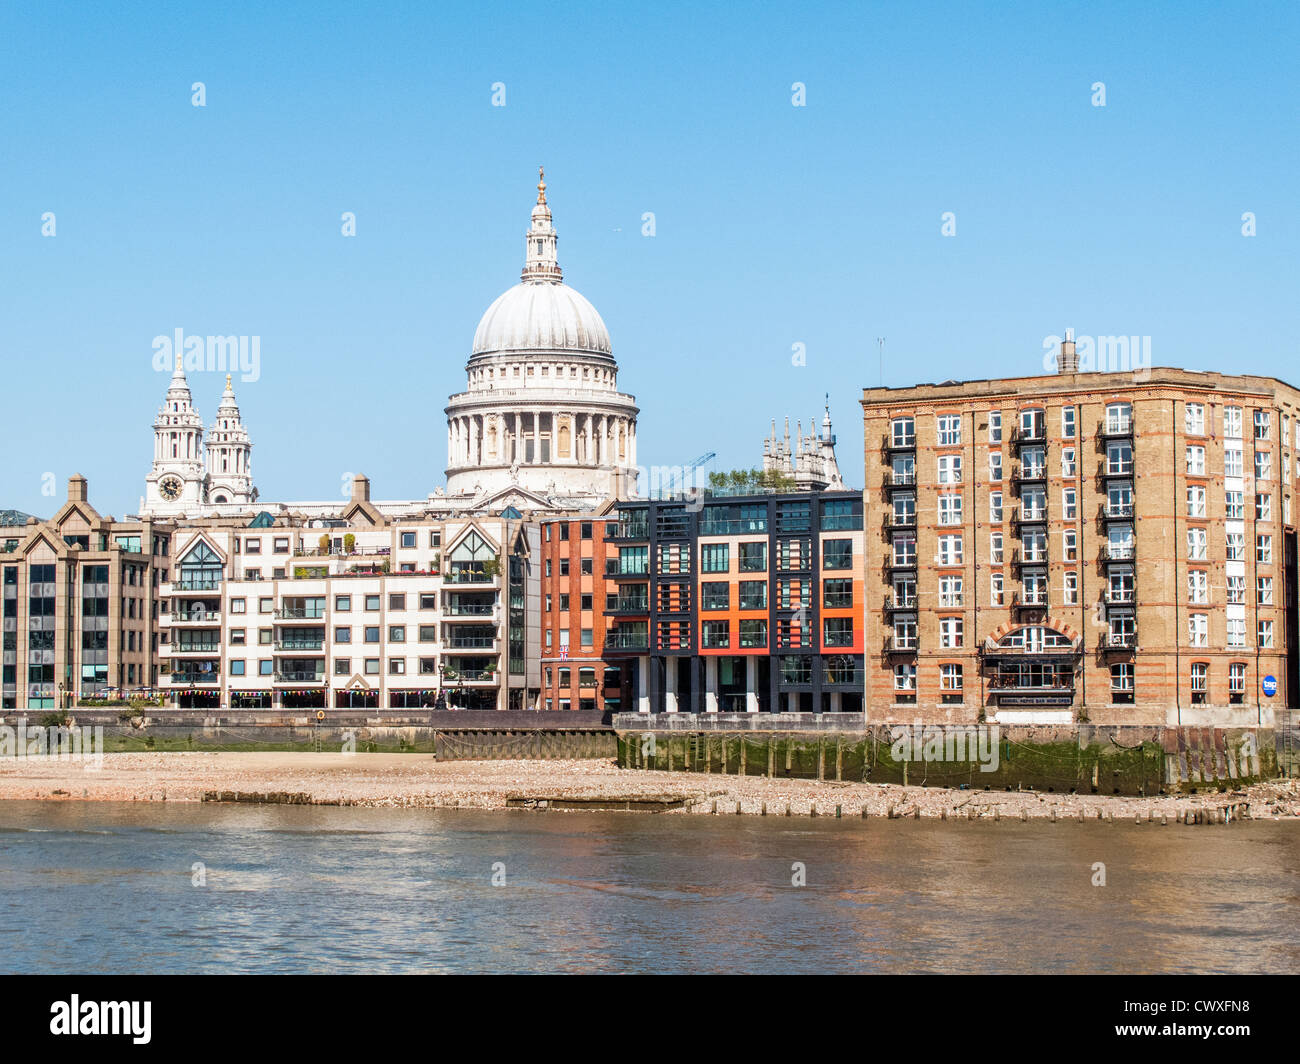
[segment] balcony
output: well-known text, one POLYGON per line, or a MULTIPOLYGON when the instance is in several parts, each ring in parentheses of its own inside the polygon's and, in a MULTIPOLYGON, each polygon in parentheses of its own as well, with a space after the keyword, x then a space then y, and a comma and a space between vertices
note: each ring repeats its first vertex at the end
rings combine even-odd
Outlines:
POLYGON ((219 627, 222 622, 222 614, 218 611, 188 612, 174 612, 162 615, 162 620, 165 624, 169 617, 171 626, 200 626, 219 627))
POLYGON ((1046 482, 1047 478, 1047 469, 1046 464, 1037 463, 1030 465, 1020 463, 1013 469, 1012 480, 1018 484, 1022 484, 1046 482))
POLYGON ((605 650, 640 651, 647 651, 649 646, 649 637, 647 632, 625 632, 613 629, 606 633, 604 644, 605 650))
POLYGON ((885 654, 916 654, 919 648, 919 638, 916 634, 900 636, 896 633, 891 633, 886 637, 883 650, 885 654))
POLYGON ((915 570, 918 568, 917 561, 917 556, 914 554, 902 555, 889 554, 886 563, 886 568, 892 571, 898 571, 915 570))
POLYGON ((477 618, 493 616, 496 607, 492 604, 478 603, 458 604, 449 604, 443 611, 444 618, 477 618))
POLYGON ((841 687, 845 686, 861 688, 865 683, 865 673, 863 668, 856 664, 851 667, 834 666, 826 662, 823 667, 823 682, 828 686, 841 687))
POLYGON ((275 609, 273 616, 278 620, 305 620, 318 621, 323 625, 325 621, 325 612, 323 608, 318 609, 297 607, 275 609))
POLYGON ((170 587, 172 593, 186 593, 207 592, 218 593, 222 590, 223 581, 222 577, 187 577, 183 576, 171 582, 170 587))
POLYGON ((884 609, 886 613, 899 612, 913 612, 917 610, 917 600, 916 595, 896 598, 892 595, 886 595, 884 601, 884 609))
POLYGON ((322 653, 324 648, 324 639, 314 639, 294 638, 276 640, 273 645, 274 653, 298 651, 306 651, 322 653))
POLYGON ((883 529, 887 532, 893 530, 902 530, 915 529, 917 525, 917 516, 915 511, 901 513, 893 512, 885 514, 883 520, 883 529))
POLYGON ((1123 521, 1128 522, 1133 520, 1135 515, 1135 507, 1132 501, 1126 502, 1108 502, 1100 507, 1100 518, 1104 521, 1123 521))
POLYGON ((160 649, 165 650, 170 649, 171 655, 204 655, 210 657, 220 656, 221 644, 219 640, 209 641, 177 642, 169 645, 163 645, 160 649))
POLYGON ((1103 460, 1099 462, 1097 476, 1103 479, 1132 479, 1134 475, 1134 464, 1131 458, 1127 461, 1121 460, 1117 461, 1103 460))
POLYGON ((1047 548, 1031 551, 1027 550, 1023 552, 1018 548, 1013 551, 1011 562, 1013 566, 1020 569, 1049 566, 1049 558, 1047 548))
POLYGON ((1100 634, 1098 649, 1103 652, 1114 651, 1132 651, 1137 649, 1137 631, 1126 631, 1124 632, 1104 632, 1100 634))
POLYGON ((1015 592, 1012 597, 1012 608, 1018 610, 1045 610, 1048 606, 1048 594, 1044 592, 1015 592))
POLYGON ((185 686, 218 686, 220 681, 220 673, 214 669, 206 672, 196 671, 174 671, 168 676, 161 677, 172 687, 185 686))
POLYGON ((448 649, 487 652, 497 652, 497 639, 493 637, 459 637, 452 635, 444 641, 443 646, 448 649))
POLYGON ((887 453, 912 451, 916 450, 916 434, 895 436, 891 433, 882 437, 882 450, 887 453))
POLYGON ((917 483, 916 470, 900 471, 890 469, 885 472, 884 483, 885 490, 890 490, 902 488, 914 488, 917 483))
POLYGON ((606 611, 610 614, 645 614, 649 612, 649 604, 648 597, 622 596, 616 598, 612 607, 606 611))
POLYGON ((1107 605, 1131 607, 1135 605, 1135 590, 1131 588, 1109 588, 1105 589, 1104 598, 1107 605))
POLYGON ((620 522, 616 525, 614 534, 606 538, 611 541, 643 541, 649 539, 649 529, 648 520, 636 522, 620 522))
POLYGON ((467 683, 495 683, 498 677, 497 669, 457 669, 446 668, 442 677, 445 684, 458 686, 467 683))
POLYGON ((1098 423, 1097 435, 1104 439, 1132 439, 1134 435, 1134 420, 1130 417, 1125 418, 1108 418, 1098 423))
POLYGON ((1031 445, 1041 445, 1046 443, 1046 427, 1044 422, 1028 427, 1021 425, 1012 427, 1010 435, 1011 442, 1014 446, 1031 445))
POLYGON ((323 684, 326 679, 324 672, 289 671, 285 672, 278 671, 274 673, 273 682, 277 684, 323 684))
POLYGON ((497 580, 499 573, 481 568, 463 569, 452 568, 443 577, 445 583, 455 585, 476 583, 481 584, 490 584, 497 580))
POLYGON ((1012 524, 1018 527, 1026 525, 1046 525, 1048 521, 1048 512, 1046 507, 1027 508, 1023 507, 1017 507, 1013 510, 1012 519, 1012 524))
POLYGON ((1136 555, 1135 543, 1103 543, 1100 552, 1101 561, 1105 563, 1122 562, 1134 562, 1136 555))

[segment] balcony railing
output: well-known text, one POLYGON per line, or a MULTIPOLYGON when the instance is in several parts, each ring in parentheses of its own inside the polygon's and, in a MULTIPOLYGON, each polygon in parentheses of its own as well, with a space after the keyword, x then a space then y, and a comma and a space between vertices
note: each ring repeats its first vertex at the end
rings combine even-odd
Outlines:
POLYGON ((1030 524, 1045 524, 1048 520, 1048 512, 1046 507, 1018 507, 1013 510, 1012 522, 1017 525, 1030 524))
POLYGON ((324 648, 324 639, 306 639, 296 638, 276 640, 273 645, 276 652, 293 651, 309 651, 322 652, 324 648))
POLYGON ((919 648, 919 636, 915 634, 901 636, 896 633, 892 633, 886 636, 884 647, 885 653, 916 653, 919 648))
POLYGON ((1024 445, 1040 444, 1046 442, 1046 427, 1044 423, 1027 427, 1020 425, 1013 426, 1011 430, 1011 442, 1015 445, 1024 445))
POLYGON ((284 672, 277 671, 274 675, 274 683, 280 684, 287 683, 303 683, 318 684, 325 682, 325 674, 321 672, 292 671, 284 672))
POLYGON ((647 597, 617 597, 610 612, 617 613, 649 613, 649 601, 647 597))
POLYGON ((496 607, 491 604, 484 604, 473 603, 469 604, 449 604, 444 611, 444 616, 453 617, 462 616, 477 617, 492 616, 496 607))
POLYGON ((1012 607, 1023 609, 1042 609, 1048 606, 1048 596, 1046 592, 1035 593, 1029 592, 1015 593, 1012 598, 1012 607))
POLYGON ((898 597, 891 595, 886 595, 884 601, 884 608, 886 612, 903 611, 914 611, 918 608, 916 596, 898 597))
POLYGON ((490 573, 481 569, 453 569, 444 575, 444 582, 450 584, 483 583, 490 583, 496 579, 499 574, 495 572, 490 573))
POLYGON ((1099 463, 1097 476, 1105 478, 1131 478, 1134 474, 1134 464, 1131 460, 1112 462, 1106 459, 1099 463))
POLYGON ((1137 635, 1135 631, 1128 632, 1105 632, 1101 634, 1099 641, 1099 650, 1132 650, 1137 648, 1137 635))
POLYGON ((172 582, 173 591, 219 591, 222 586, 222 576, 208 577, 181 576, 172 582))
POLYGON ((606 634, 605 645, 606 649, 639 650, 648 650, 649 640, 648 632, 622 632, 614 630, 606 634))
POLYGON ((443 675, 444 682, 450 684, 489 682, 494 681, 497 677, 497 669, 461 669, 457 670, 447 669, 443 675))
POLYGON ((887 530, 913 528, 917 527, 917 514, 913 511, 904 513, 891 512, 884 514, 883 527, 887 530))
POLYGON ((220 674, 214 670, 207 672, 181 672, 173 671, 170 675, 169 682, 171 686, 204 685, 217 685, 220 681, 220 674))
POLYGON ((905 471, 888 470, 885 474, 885 487, 898 487, 915 486, 917 482, 915 470, 905 471))
POLYGON ((165 616, 169 616, 171 625, 206 625, 215 627, 221 625, 221 614, 216 611, 206 611, 201 614, 197 613, 173 612, 165 616))
POLYGON ((1049 564, 1049 557, 1047 548, 1036 550, 1026 550, 1014 549, 1012 556, 1012 564, 1021 567, 1041 567, 1049 564))
POLYGON ((1125 418, 1108 418, 1098 423, 1098 435, 1104 438, 1125 438, 1134 436, 1134 420, 1130 417, 1125 418))
POLYGON ((274 618, 279 619, 288 619, 299 620, 303 619, 324 622, 325 612, 324 608, 286 607, 274 610, 274 618))
POLYGON ((1135 591, 1131 588, 1116 589, 1112 588, 1107 588, 1105 592, 1105 601, 1111 605, 1133 605, 1135 601, 1135 591))
POLYGON ((444 646, 454 649, 491 649, 495 647, 497 640, 493 637, 478 637, 458 638, 454 636, 444 642, 444 646))
POLYGON ((882 439, 882 448, 886 451, 897 451, 916 450, 916 438, 914 433, 909 435, 899 435, 887 434, 882 439))
POLYGON ((221 647, 220 640, 214 641, 190 642, 179 642, 171 644, 172 654, 205 654, 214 656, 219 655, 221 647))
POLYGON ((1019 464, 1014 468, 1012 479, 1018 482, 1028 482, 1045 481, 1047 477, 1046 464, 1035 464, 1031 465, 1019 464))
POLYGON ((917 569, 917 555, 914 553, 905 555, 889 555, 886 564, 888 569, 917 569))
POLYGON ((1134 503, 1130 502, 1109 502, 1103 505, 1101 515, 1104 520, 1132 520, 1134 516, 1134 503))
POLYGON ((1135 545, 1131 543, 1124 544, 1116 543, 1103 543, 1101 549, 1101 560, 1108 562, 1130 562, 1134 560, 1136 555, 1135 545))

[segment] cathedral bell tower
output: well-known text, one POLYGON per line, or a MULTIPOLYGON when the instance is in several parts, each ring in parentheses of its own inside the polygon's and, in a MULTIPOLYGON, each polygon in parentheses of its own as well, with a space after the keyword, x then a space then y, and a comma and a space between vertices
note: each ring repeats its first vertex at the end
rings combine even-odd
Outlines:
POLYGON ((152 468, 146 479, 146 495, 141 508, 142 513, 180 513, 197 510, 207 501, 207 476, 204 464, 203 445, 204 428, 201 417, 194 408, 179 352, 164 404, 154 422, 155 441, 152 468))
POLYGON ((208 502, 215 505, 230 504, 248 505, 257 500, 257 490, 253 485, 251 471, 251 442, 234 395, 229 373, 214 423, 207 435, 208 502))

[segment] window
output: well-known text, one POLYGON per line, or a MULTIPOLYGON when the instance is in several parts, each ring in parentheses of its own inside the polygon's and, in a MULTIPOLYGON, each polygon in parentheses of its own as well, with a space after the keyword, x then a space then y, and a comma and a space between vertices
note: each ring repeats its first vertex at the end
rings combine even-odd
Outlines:
POLYGON ((1205 529, 1187 529, 1187 547, 1189 560, 1203 561, 1207 559, 1207 533, 1205 529))
POLYGON ((1241 605, 1245 603, 1245 577, 1241 575, 1229 575, 1226 579, 1226 603, 1232 605, 1241 605))
POLYGON ((993 482, 1000 482, 1003 478, 1002 454, 999 452, 992 452, 989 454, 990 480, 993 482))
POLYGON ((1267 480, 1271 478, 1271 452, 1263 451, 1257 451, 1254 456, 1255 476, 1257 480, 1267 480))
POLYGON ((824 644, 828 647, 852 647, 854 639, 852 618, 839 618, 833 617, 824 619, 824 644))
POLYGON ((593 526, 592 522, 580 522, 580 538, 583 540, 591 540, 593 535, 593 526))
POLYGON ((762 648, 767 646, 767 620, 743 620, 739 621, 740 635, 740 640, 739 644, 741 648, 762 648))
POLYGON ((378 675, 380 671, 380 659, 376 658, 368 658, 364 660, 364 672, 368 675, 378 675))
POLYGON ((1225 476, 1236 478, 1243 476, 1243 450, 1238 446, 1236 447, 1225 447, 1224 455, 1225 467, 1225 476))
POLYGON ((947 649, 961 648, 963 644, 963 618, 957 617, 955 618, 942 618, 939 623, 940 633, 940 647, 947 649))
POLYGON ((365 643, 376 643, 380 642, 380 634, 381 630, 379 626, 368 626, 363 628, 365 643))
POLYGON ((381 607, 381 597, 377 594, 364 596, 364 607, 366 611, 379 611, 381 607))
POLYGON ((1204 647, 1208 645, 1208 615, 1203 613, 1191 613, 1188 620, 1189 632, 1189 645, 1196 647, 1204 647))
POLYGON ((1062 449, 1062 476, 1068 478, 1074 478, 1077 474, 1077 469, 1076 450, 1072 447, 1062 449))
POLYGON ((230 612, 236 614, 242 614, 246 612, 246 600, 243 598, 232 598, 230 601, 230 612))
POLYGON ((990 492, 989 500, 990 512, 990 522, 999 523, 1003 521, 1003 496, 1002 491, 990 492))
POLYGON ((260 554, 260 539, 252 538, 245 541, 244 553, 255 554, 260 554))
POLYGON ((1273 605, 1274 601, 1273 590, 1273 577, 1269 576, 1261 576, 1257 578, 1257 603, 1260 605, 1273 605))
POLYGON ((1201 446, 1187 446, 1186 451, 1186 471, 1188 475, 1205 476, 1205 448, 1201 446))
POLYGON ((713 581, 701 583, 701 610, 708 610, 725 609, 729 608, 729 583, 713 581))
POLYGON ((1078 605, 1078 573, 1068 571, 1064 573, 1064 581, 1063 590, 1064 596, 1063 601, 1065 605, 1078 605))
POLYGON ((389 675, 400 675, 405 674, 405 659, 399 658, 389 658, 389 675))
POLYGON ((1271 520, 1271 494, 1257 494, 1255 497, 1255 519, 1258 521, 1267 521, 1271 520))
POLYGON ((389 626, 389 642, 405 642, 405 626, 399 625, 389 626))
POLYGON ((1225 514, 1227 520, 1244 520, 1244 493, 1240 491, 1226 491, 1225 496, 1225 514))
POLYGON ((1030 408, 1020 411, 1020 436, 1025 439, 1042 439, 1045 435, 1045 410, 1034 408, 1030 408))
POLYGON ((1229 664, 1229 688, 1230 702, 1238 704, 1244 702, 1246 669, 1245 663, 1235 662, 1229 664))
POLYGON ((584 648, 589 648, 593 646, 593 629, 589 628, 584 628, 580 630, 580 646, 584 648))
POLYGON ((940 669, 940 674, 942 698, 946 701, 960 701, 962 693, 963 681, 962 665, 958 664, 941 664, 940 669))
POLYGON ((1126 433, 1132 430, 1132 409, 1130 403, 1116 403, 1106 406, 1106 430, 1108 434, 1126 433))
POLYGON ((1271 620, 1259 620, 1257 628, 1257 644, 1260 649, 1272 649, 1274 645, 1274 622, 1271 620))
POLYGON ((334 640, 336 644, 343 644, 350 643, 352 631, 351 627, 336 627, 334 630, 334 640))
POLYGON ((341 612, 347 612, 351 610, 351 595, 335 595, 335 610, 341 612))
POLYGON ((230 661, 230 665, 229 674, 233 676, 241 676, 245 675, 245 661, 241 659, 230 661))
POLYGON ((1076 436, 1076 410, 1073 406, 1062 408, 1062 437, 1066 439, 1074 439, 1076 436))
POLYGON ((1205 703, 1207 699, 1208 675, 1208 665, 1204 663, 1191 663, 1191 690, 1193 703, 1205 703))
POLYGON ((892 540, 892 563, 896 566, 916 566, 916 540, 914 536, 902 535, 895 535, 892 540))
POLYGON ((1244 648, 1246 644, 1245 625, 1245 617, 1229 617, 1226 621, 1227 644, 1228 648, 1244 648))
POLYGON ((894 419, 891 423, 891 439, 893 447, 915 447, 915 419, 909 416, 894 419))
POLYGON ((1063 489, 1062 497, 1063 511, 1063 518, 1070 520, 1077 519, 1078 514, 1077 493, 1077 489, 1073 487, 1067 487, 1063 489))
POLYGON ((823 586, 823 607, 829 609, 847 608, 853 606, 853 583, 851 579, 825 579, 823 586))
POLYGON ((1111 665, 1110 669, 1112 701, 1120 701, 1131 702, 1134 688, 1134 669, 1132 663, 1116 663, 1111 665), (1120 699, 1113 698, 1117 694, 1126 694, 1128 698, 1120 699))
POLYGON ((939 525, 960 525, 962 517, 962 495, 953 493, 945 493, 938 496, 939 525))
POLYGON ((1068 561, 1078 561, 1077 530, 1071 529, 1067 529, 1062 531, 1063 551, 1063 560, 1068 561))
POLYGON ((437 606, 437 593, 420 593, 419 598, 419 609, 425 611, 436 610, 437 606))
POLYGON ((1187 516, 1191 518, 1203 518, 1207 516, 1206 509, 1207 489, 1202 486, 1190 486, 1186 489, 1187 505, 1187 516))
POLYGON ((1257 535, 1257 544, 1256 559, 1258 564, 1271 564, 1273 559, 1272 554, 1272 535, 1257 535))
POLYGON ((405 594, 401 593, 390 593, 388 606, 390 610, 400 611, 405 609, 405 594))
POLYGON ((742 572, 766 571, 767 567, 767 542, 741 542, 739 546, 739 567, 742 572))
POLYGON ((274 612, 274 599, 271 597, 259 597, 258 602, 258 612, 262 614, 269 614, 274 612))
POLYGON ((943 415, 938 418, 938 445, 943 446, 956 446, 961 444, 961 430, 960 417, 956 415, 943 415))
POLYGON ((1002 563, 1004 559, 1003 538, 1003 532, 992 532, 990 538, 990 561, 995 564, 1002 563))
POLYGON ((702 571, 706 573, 725 573, 729 571, 729 544, 702 544, 700 548, 702 571))
POLYGON ((1259 440, 1266 440, 1270 439, 1270 416, 1268 411, 1264 410, 1255 410, 1253 413, 1253 419, 1254 439, 1259 440))
POLYGON ((938 484, 955 484, 961 482, 962 455, 957 455, 943 455, 938 458, 938 484))
POLYGON ((1004 581, 1003 574, 994 572, 991 576, 991 604, 995 606, 1002 606, 1004 603, 1004 581))
POLYGON ((740 581, 739 586, 739 595, 738 608, 742 610, 758 610, 767 608, 767 594, 768 586, 766 581, 740 581))
POLYGON ((1245 540, 1244 533, 1230 532, 1226 534, 1226 561, 1245 561, 1245 540))
POLYGON ((1223 434, 1226 439, 1240 439, 1242 435, 1242 408, 1234 406, 1224 406, 1224 430, 1223 434))
POLYGON ((942 565, 956 565, 961 564, 963 559, 962 540, 962 535, 943 535, 938 538, 938 563, 942 565))
POLYGON ((1201 436, 1205 435, 1205 408, 1203 404, 1195 403, 1187 403, 1185 407, 1185 430, 1187 434, 1201 436))
POLYGON ((963 578, 959 576, 941 576, 939 582, 939 607, 961 607, 963 603, 963 578))
POLYGON ((988 432, 988 442, 991 444, 1000 444, 1002 441, 1002 415, 1000 411, 995 411, 989 413, 988 432))
POLYGON ((1192 570, 1187 573, 1188 598, 1189 602, 1197 604, 1208 604, 1209 600, 1208 587, 1208 573, 1204 570, 1192 570))
POLYGON ((1133 451, 1132 444, 1124 439, 1119 441, 1112 441, 1107 444, 1107 469, 1108 475, 1131 476, 1133 472, 1133 451))
POLYGON ((852 568, 852 540, 826 540, 823 545, 824 553, 823 569, 828 570, 843 570, 852 568))
POLYGON ((350 658, 334 658, 334 675, 348 675, 350 672, 350 658))
POLYGON ((437 642, 437 625, 420 625, 418 628, 418 642, 427 643, 437 642))
POLYGON ((894 665, 894 681, 895 701, 900 702, 914 702, 916 689, 916 665, 910 664, 894 665))

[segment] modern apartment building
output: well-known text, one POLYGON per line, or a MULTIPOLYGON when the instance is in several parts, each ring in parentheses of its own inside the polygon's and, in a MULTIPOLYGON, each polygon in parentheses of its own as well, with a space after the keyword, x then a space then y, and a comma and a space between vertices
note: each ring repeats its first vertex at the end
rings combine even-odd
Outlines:
POLYGON ((600 513, 570 517, 543 518, 540 523, 542 696, 539 708, 546 710, 592 710, 619 712, 623 707, 623 661, 606 655, 606 634, 628 600, 620 600, 617 578, 618 548, 610 542, 618 527, 618 521, 600 513))
POLYGON ((351 502, 336 519, 306 521, 287 515, 237 522, 222 517, 188 520, 174 532, 171 578, 160 586, 160 685, 170 704, 183 708, 406 708, 521 709, 539 687, 535 632, 529 637, 528 604, 536 599, 536 579, 528 562, 534 549, 520 514, 508 511, 499 517, 416 515, 393 519, 370 503, 368 481, 357 477, 351 502))
POLYGON ((866 505, 872 528, 866 545, 867 705, 872 720, 914 720, 1194 724, 1263 722, 1274 706, 1300 706, 1293 481, 1300 477, 1300 391, 1276 379, 1156 368, 1130 373, 1077 373, 1072 341, 1064 343, 1057 375, 864 390, 866 505))
POLYGON ((54 709, 73 705, 78 698, 103 698, 149 690, 155 684, 155 619, 158 615, 160 581, 166 578, 171 526, 147 520, 122 522, 101 515, 89 504, 85 477, 70 477, 67 502, 47 522, 31 517, 23 524, 0 527, 0 709, 54 709))
POLYGON ((628 712, 861 712, 863 683, 862 579, 864 555, 862 499, 856 492, 823 492, 704 497, 689 500, 618 502, 605 537, 609 549, 610 614, 616 621, 604 631, 603 659, 620 667, 620 705, 628 712))

